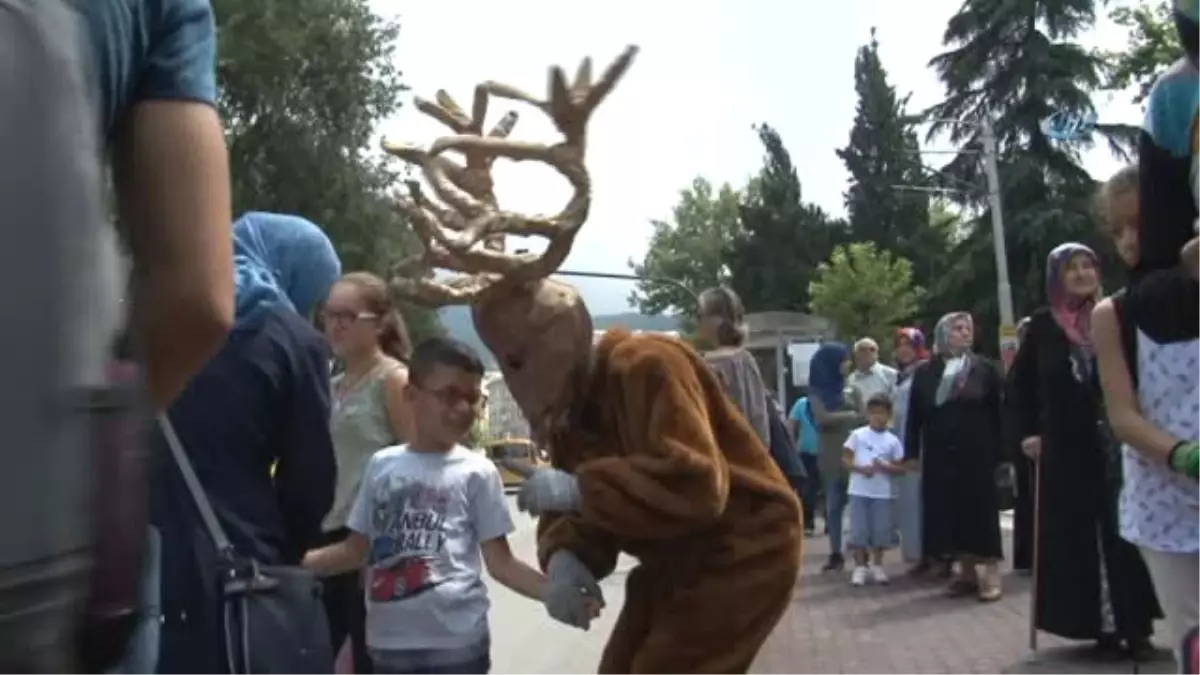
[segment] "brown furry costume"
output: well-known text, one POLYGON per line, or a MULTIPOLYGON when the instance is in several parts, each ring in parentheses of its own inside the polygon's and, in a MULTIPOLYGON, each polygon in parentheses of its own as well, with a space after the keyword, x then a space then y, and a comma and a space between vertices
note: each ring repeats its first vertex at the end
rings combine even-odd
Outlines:
MULTIPOLYGON (((799 567, 802 540, 800 505, 756 433, 728 397, 707 365, 688 345, 672 338, 613 331, 593 347, 591 318, 575 288, 547 279, 563 263, 591 205, 591 181, 585 165, 587 121, 630 65, 638 49, 629 46, 596 81, 586 59, 570 81, 560 67, 551 70, 547 99, 538 99, 500 82, 480 83, 469 115, 444 91, 433 101, 417 100, 415 106, 454 131, 428 148, 385 142, 385 150, 420 168, 436 203, 415 182, 396 202, 426 246, 424 252, 399 264, 392 284, 401 295, 426 305, 470 304, 478 333, 498 359, 510 392, 541 439, 549 439, 555 469, 539 468, 521 489, 534 494, 539 478, 570 483, 572 513, 545 513, 539 522, 539 559, 545 569, 556 550, 573 553, 556 557, 598 578, 611 574, 622 550, 641 562, 628 578, 626 600, 599 667, 605 673, 745 672, 788 605, 799 567), (525 216, 498 208, 490 168, 497 157, 547 163, 569 181, 574 193, 563 210, 554 216, 525 216), (560 143, 548 145, 507 140, 517 116, 509 112, 486 137, 482 131, 490 96, 522 101, 548 114, 563 137, 560 143), (540 236, 550 240, 542 253, 505 252, 505 235, 540 236), (435 267, 468 275, 443 282, 429 273, 435 267), (449 150, 464 156, 465 164, 444 156, 449 150)), ((593 591, 587 586, 576 590, 577 579, 548 569, 553 596, 583 603, 593 591)), ((546 608, 559 620, 584 628, 588 621, 556 615, 549 599, 546 608)))
POLYGON ((544 515, 539 522, 539 557, 544 567, 555 550, 570 549, 601 579, 614 571, 619 551, 637 557, 641 563, 628 577, 625 603, 599 667, 600 673, 744 673, 790 602, 800 563, 802 538, 800 504, 751 427, 726 396, 702 359, 687 345, 670 337, 609 331, 595 348, 592 375, 568 428, 553 440, 554 465, 578 475, 583 507, 580 515, 544 515))

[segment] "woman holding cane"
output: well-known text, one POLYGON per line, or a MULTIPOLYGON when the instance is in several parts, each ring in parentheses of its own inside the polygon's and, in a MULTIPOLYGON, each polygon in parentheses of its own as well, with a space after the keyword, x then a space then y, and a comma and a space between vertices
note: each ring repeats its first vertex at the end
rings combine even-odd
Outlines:
POLYGON ((1121 479, 1117 447, 1108 430, 1096 375, 1094 349, 1090 336, 1090 315, 1100 293, 1097 256, 1083 244, 1065 243, 1054 249, 1047 259, 1047 293, 1050 305, 1033 313, 1013 367, 1010 405, 1023 453, 1035 463, 1035 588, 1034 616, 1036 628, 1070 639, 1094 640, 1102 653, 1115 658, 1125 650, 1136 659, 1147 655, 1155 617, 1160 615, 1148 574, 1136 550, 1118 536, 1117 500, 1121 479))

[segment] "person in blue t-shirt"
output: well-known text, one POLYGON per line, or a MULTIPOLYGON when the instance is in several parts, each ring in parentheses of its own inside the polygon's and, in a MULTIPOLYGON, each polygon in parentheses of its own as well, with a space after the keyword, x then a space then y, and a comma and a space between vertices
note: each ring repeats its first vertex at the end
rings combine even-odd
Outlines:
POLYGON ((801 494, 805 523, 805 536, 814 535, 818 493, 821 479, 818 464, 818 438, 815 424, 813 422, 807 397, 800 397, 793 406, 789 414, 789 427, 798 440, 799 453, 804 468, 807 474, 801 494))
POLYGON ((215 30, 208 0, 0 0, 0 140, 0 197, 10 238, 2 268, 10 289, 24 282, 30 289, 8 295, 2 314, 20 318, 21 330, 9 331, 4 350, 20 362, 9 374, 3 423, 11 461, 0 489, 6 501, 0 585, 9 590, 0 603, 0 662, 5 672, 96 672, 118 657, 130 624, 133 585, 116 572, 94 586, 97 605, 84 601, 87 574, 130 570, 140 553, 125 546, 140 537, 112 531, 93 537, 93 519, 104 521, 113 512, 136 534, 140 526, 124 507, 140 500, 110 475, 140 477, 142 457, 124 424, 133 406, 121 399, 118 415, 109 414, 111 397, 103 398, 106 424, 89 426, 95 400, 123 387, 105 377, 123 315, 118 259, 103 202, 101 160, 110 160, 117 211, 133 261, 132 318, 152 403, 162 410, 221 344, 234 318, 228 158, 222 126, 215 108, 215 30), (97 443, 88 433, 122 440, 97 443))
POLYGON ((66 4, 77 12, 84 41, 84 76, 93 96, 95 121, 110 159, 119 220, 125 226, 134 265, 133 302, 135 326, 146 363, 148 386, 155 405, 164 408, 219 348, 233 322, 234 306, 232 252, 229 246, 232 220, 228 156, 223 127, 216 108, 216 27, 210 0, 68 0, 66 4))

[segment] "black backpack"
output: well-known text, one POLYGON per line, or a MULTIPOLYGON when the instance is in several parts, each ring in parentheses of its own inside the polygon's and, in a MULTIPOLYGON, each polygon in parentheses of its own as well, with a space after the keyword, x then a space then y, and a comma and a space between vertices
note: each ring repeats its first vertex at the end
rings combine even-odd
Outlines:
POLYGON ((776 403, 768 392, 766 403, 769 422, 770 437, 769 442, 769 451, 773 459, 784 475, 799 495, 802 483, 808 476, 799 457, 796 446, 791 433, 777 407, 776 403))

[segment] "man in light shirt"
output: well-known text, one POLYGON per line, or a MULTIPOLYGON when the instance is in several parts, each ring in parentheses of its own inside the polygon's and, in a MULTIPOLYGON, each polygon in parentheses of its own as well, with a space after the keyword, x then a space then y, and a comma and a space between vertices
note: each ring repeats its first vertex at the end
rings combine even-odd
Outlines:
POLYGON ((847 378, 847 384, 859 390, 863 401, 868 401, 877 394, 884 394, 891 398, 896 387, 897 373, 895 369, 878 362, 878 345, 871 337, 860 338, 854 345, 853 354, 855 369, 847 378))

